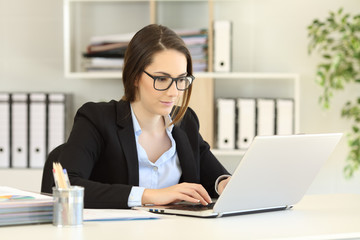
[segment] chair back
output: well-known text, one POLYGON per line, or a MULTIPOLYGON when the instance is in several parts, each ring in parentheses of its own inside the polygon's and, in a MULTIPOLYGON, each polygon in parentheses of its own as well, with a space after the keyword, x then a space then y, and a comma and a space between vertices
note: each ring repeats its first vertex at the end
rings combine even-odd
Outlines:
POLYGON ((42 179, 41 188, 41 192, 44 193, 52 194, 52 187, 55 186, 52 169, 53 169, 53 162, 58 162, 58 159, 61 152, 64 146, 64 144, 61 144, 50 152, 48 156, 44 165, 42 179))

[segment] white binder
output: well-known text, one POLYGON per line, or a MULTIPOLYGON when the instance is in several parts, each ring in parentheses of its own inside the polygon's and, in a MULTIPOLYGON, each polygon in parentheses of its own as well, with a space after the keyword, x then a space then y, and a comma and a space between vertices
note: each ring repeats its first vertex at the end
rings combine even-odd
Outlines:
POLYGON ((237 121, 238 119, 237 127, 238 125, 237 132, 237 148, 240 149, 247 149, 250 145, 252 141, 255 136, 256 130, 256 101, 255 99, 245 98, 240 98, 238 99, 237 100, 237 114, 238 112, 237 121))
POLYGON ((217 99, 217 147, 220 149, 234 149, 235 147, 235 99, 225 99, 219 98, 221 99, 217 99))
POLYGON ((10 98, 8 93, 0 93, 0 168, 6 168, 10 167, 10 98))
POLYGON ((294 103, 292 99, 276 99, 276 134, 279 135, 289 135, 294 133, 294 103))
POLYGON ((259 98, 258 100, 257 98, 257 135, 274 135, 275 133, 275 103, 274 99, 263 99, 259 98))
POLYGON ((45 162, 46 156, 46 93, 31 93, 29 97, 30 102, 29 111, 29 128, 30 126, 29 133, 29 168, 43 168, 45 162))
POLYGON ((217 20, 219 21, 214 21, 214 71, 219 72, 230 72, 231 70, 231 54, 232 50, 231 47, 232 29, 232 25, 230 21, 222 20, 217 20))
POLYGON ((28 105, 27 101, 28 97, 26 93, 15 93, 11 95, 11 110, 12 108, 11 115, 11 128, 12 126, 11 133, 12 138, 11 159, 12 167, 17 168, 24 168, 28 167, 28 147, 27 142, 28 144, 28 105))
POLYGON ((49 93, 48 96, 48 146, 47 153, 49 153, 55 148, 61 144, 64 143, 65 139, 65 94, 61 93, 49 93))

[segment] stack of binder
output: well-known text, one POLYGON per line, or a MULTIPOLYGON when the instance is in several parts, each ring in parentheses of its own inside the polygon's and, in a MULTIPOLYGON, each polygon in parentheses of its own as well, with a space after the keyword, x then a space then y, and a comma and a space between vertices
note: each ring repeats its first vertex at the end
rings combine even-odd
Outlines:
POLYGON ((250 145, 253 139, 256 135, 260 135, 264 136, 269 135, 289 135, 294 133, 294 99, 285 99, 279 98, 275 99, 271 98, 219 98, 217 101, 217 128, 216 132, 217 140, 217 148, 222 149, 239 149, 246 150, 250 145))
POLYGON ((69 126, 69 118, 68 109, 70 106, 71 96, 63 93, 0 93, 0 168, 43 168, 47 154, 57 146, 65 142, 66 132, 66 126, 69 126))
POLYGON ((48 223, 52 222, 53 214, 53 198, 49 196, 42 195, 30 192, 23 191, 10 187, 0 186, 0 226, 16 225, 27 224, 44 223, 48 223))

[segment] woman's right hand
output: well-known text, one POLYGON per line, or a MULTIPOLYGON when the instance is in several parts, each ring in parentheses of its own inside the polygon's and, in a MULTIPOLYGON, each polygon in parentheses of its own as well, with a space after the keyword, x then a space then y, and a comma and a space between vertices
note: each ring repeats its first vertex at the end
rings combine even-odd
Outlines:
POLYGON ((142 198, 142 203, 143 205, 147 204, 164 205, 168 204, 182 201, 186 201, 194 203, 200 203, 204 205, 208 205, 208 203, 211 203, 211 199, 209 195, 205 189, 201 184, 189 183, 181 183, 166 188, 158 189, 145 189, 142 198))

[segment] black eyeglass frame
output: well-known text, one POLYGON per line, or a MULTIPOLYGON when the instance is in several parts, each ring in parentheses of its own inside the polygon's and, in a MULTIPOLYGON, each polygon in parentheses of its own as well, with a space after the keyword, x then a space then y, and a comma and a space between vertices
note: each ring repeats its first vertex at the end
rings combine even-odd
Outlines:
POLYGON ((173 83, 174 81, 177 89, 177 90, 181 91, 185 91, 186 90, 190 87, 193 82, 195 78, 194 76, 190 75, 184 76, 186 77, 190 77, 191 78, 191 82, 190 83, 187 87, 186 89, 179 89, 177 84, 179 79, 184 78, 184 77, 172 78, 174 77, 168 76, 153 76, 144 70, 142 71, 154 80, 153 86, 155 90, 160 91, 165 91, 169 89, 173 83), (155 83, 157 79, 162 78, 164 77, 171 78, 172 80, 168 87, 164 89, 159 89, 155 87, 155 83))

